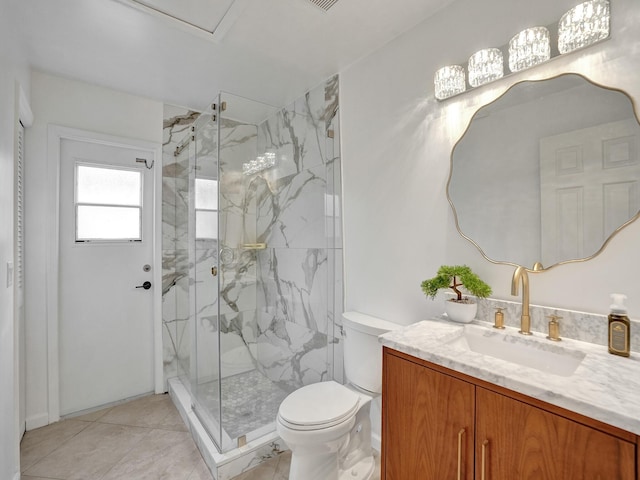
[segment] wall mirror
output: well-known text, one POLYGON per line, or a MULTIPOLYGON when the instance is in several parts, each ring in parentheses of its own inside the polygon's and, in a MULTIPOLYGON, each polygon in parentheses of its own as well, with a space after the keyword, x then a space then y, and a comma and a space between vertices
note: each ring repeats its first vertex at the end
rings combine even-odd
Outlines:
POLYGON ((487 259, 493 262, 520 265, 531 270, 538 261, 546 269, 558 264, 588 259, 598 254, 614 234, 637 217, 640 209, 640 166, 639 157, 640 127, 632 99, 622 91, 597 85, 578 74, 564 74, 551 79, 517 83, 496 100, 480 108, 472 118, 466 131, 453 148, 447 191, 459 232, 476 246, 487 259))

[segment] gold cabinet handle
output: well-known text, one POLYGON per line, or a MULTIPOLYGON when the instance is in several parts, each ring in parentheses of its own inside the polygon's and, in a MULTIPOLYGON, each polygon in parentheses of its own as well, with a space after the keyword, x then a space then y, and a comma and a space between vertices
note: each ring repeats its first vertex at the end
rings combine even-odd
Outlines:
POLYGON ((489 442, 490 441, 486 440, 482 443, 481 456, 481 480, 486 480, 486 474, 485 476, 486 466, 486 451, 488 447, 489 442))
POLYGON ((458 433, 458 445, 457 468, 457 480, 462 480, 462 439, 465 432, 465 428, 462 428, 458 433))

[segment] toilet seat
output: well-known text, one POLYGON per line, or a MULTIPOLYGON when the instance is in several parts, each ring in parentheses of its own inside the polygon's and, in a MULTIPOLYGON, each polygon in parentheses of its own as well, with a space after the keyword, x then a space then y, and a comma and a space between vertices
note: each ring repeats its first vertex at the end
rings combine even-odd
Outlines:
POLYGON ((301 388, 290 394, 281 404, 279 409, 278 418, 282 425, 293 430, 306 431, 328 428, 344 422, 354 416, 358 409, 360 401, 359 395, 333 380, 309 385, 301 388))

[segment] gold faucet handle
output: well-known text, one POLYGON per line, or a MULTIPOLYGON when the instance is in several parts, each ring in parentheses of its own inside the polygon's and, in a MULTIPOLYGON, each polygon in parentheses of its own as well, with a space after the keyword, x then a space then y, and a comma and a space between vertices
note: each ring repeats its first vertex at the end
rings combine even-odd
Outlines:
POLYGON ((558 320, 562 319, 562 317, 555 315, 551 315, 546 318, 550 319, 549 324, 548 322, 549 334, 546 338, 553 341, 561 341, 559 333, 559 324, 558 320))
POLYGON ((503 329, 505 328, 504 323, 504 315, 502 311, 504 309, 501 307, 495 308, 496 312, 494 318, 494 323, 493 328, 499 329, 503 329))

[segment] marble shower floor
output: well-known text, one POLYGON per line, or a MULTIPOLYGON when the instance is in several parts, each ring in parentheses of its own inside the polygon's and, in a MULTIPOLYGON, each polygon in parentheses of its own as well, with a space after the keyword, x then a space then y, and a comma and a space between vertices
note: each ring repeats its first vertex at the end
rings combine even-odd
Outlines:
MULTIPOLYGON (((280 404, 288 394, 275 383, 256 370, 252 370, 247 372, 223 378, 221 383, 222 391, 222 405, 223 427, 228 435, 233 439, 270 424, 275 421, 280 404)), ((219 405, 217 381, 197 385, 197 397, 201 406, 212 412, 218 411, 219 405)))
MULTIPOLYGON (((21 444, 21 462, 22 480, 156 480, 213 480, 191 436, 168 395, 151 395, 85 415, 64 420, 26 433, 21 444)), ((236 480, 287 480, 290 454, 287 452, 264 463, 255 469, 240 475, 236 480)))

